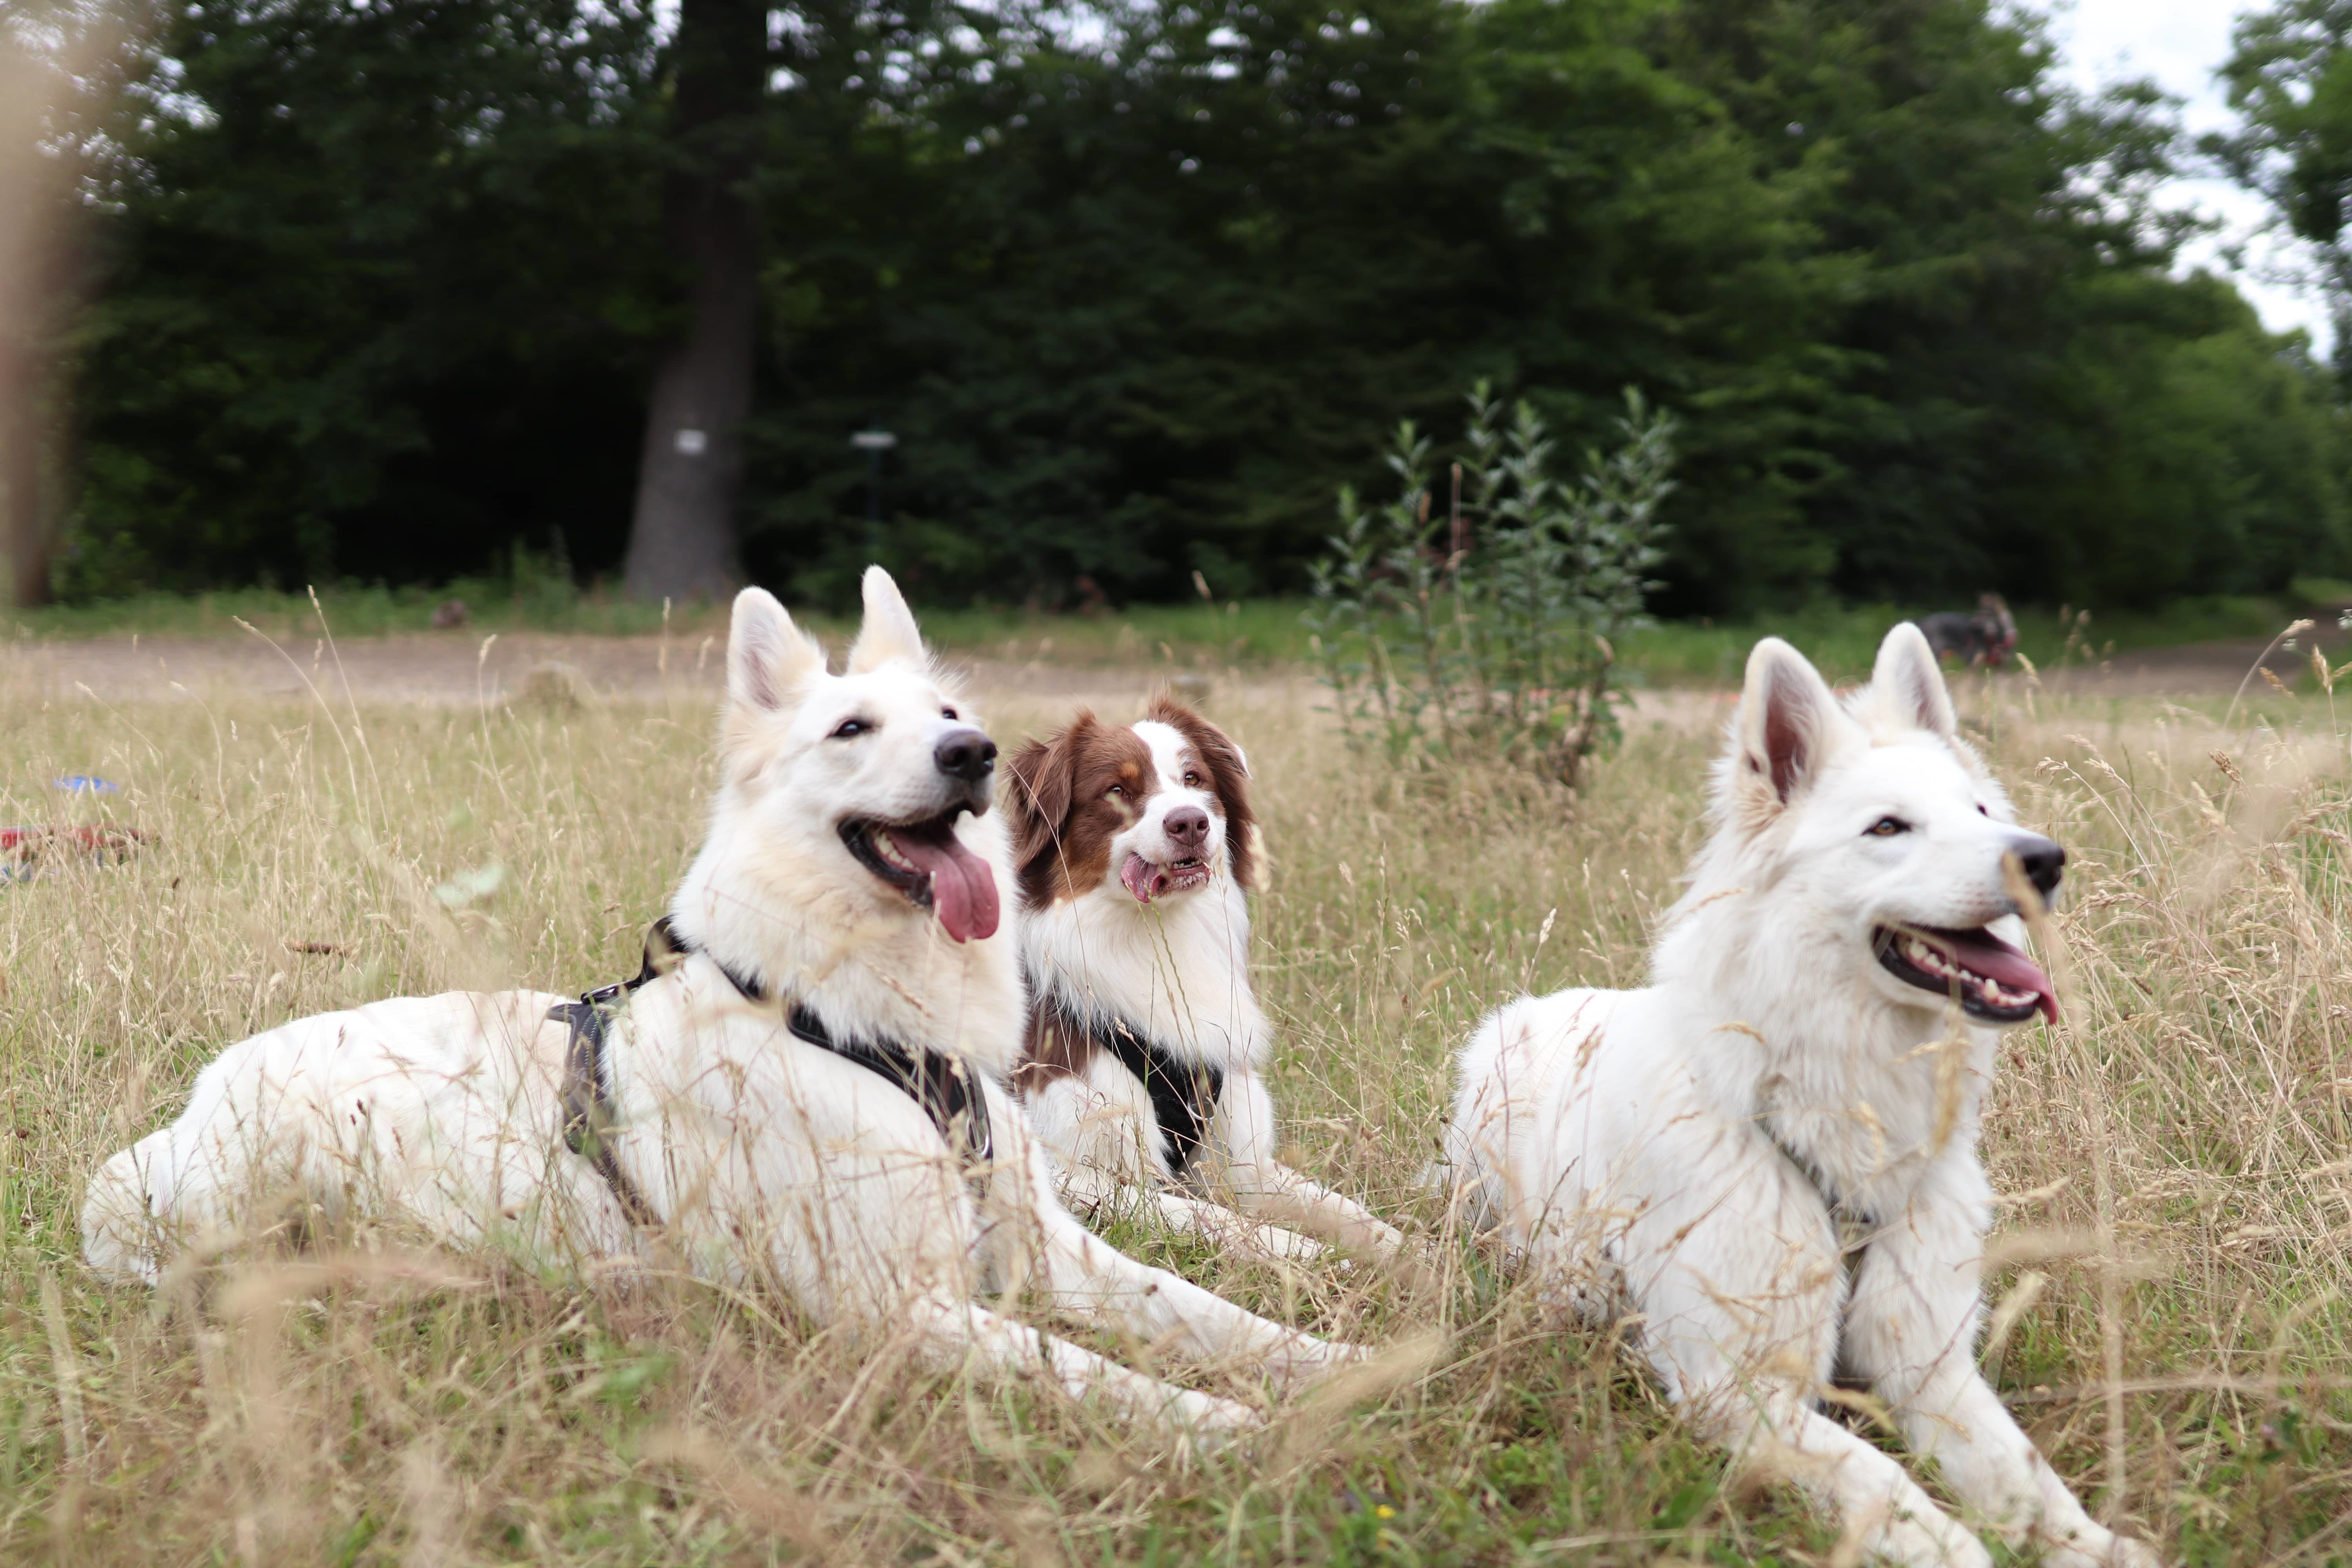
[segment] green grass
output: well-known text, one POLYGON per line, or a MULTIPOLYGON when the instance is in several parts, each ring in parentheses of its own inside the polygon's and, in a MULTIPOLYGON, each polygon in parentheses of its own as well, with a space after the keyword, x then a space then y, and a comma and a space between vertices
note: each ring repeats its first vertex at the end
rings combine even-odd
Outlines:
MULTIPOLYGON (((1303 665, 1312 657, 1300 598, 1133 605, 1096 615, 1033 613, 1013 609, 934 609, 924 612, 925 631, 936 647, 961 655, 1077 666, 1158 664, 1185 668, 1303 665)), ((665 610, 600 589, 583 592, 528 562, 508 577, 463 581, 438 588, 343 586, 320 592, 319 604, 336 637, 346 639, 410 634, 462 637, 527 631, 593 636, 724 636, 725 608, 698 602, 665 610), (472 616, 464 630, 432 633, 428 623, 435 605, 462 598, 472 616)), ((1790 639, 1838 681, 1861 679, 1888 624, 1923 611, 1898 605, 1825 605, 1736 622, 1674 621, 1637 632, 1621 651, 1635 683, 1662 687, 1735 684, 1752 642, 1768 633, 1790 639)), ((2064 616, 2048 607, 2018 612, 2021 651, 2045 669, 2126 650, 2221 639, 2265 639, 2338 585, 2313 580, 2284 598, 2219 597, 2178 602, 2162 610, 2064 616)), ((191 595, 159 595, 11 612, 5 624, 19 638, 242 636, 239 619, 280 640, 316 636, 320 619, 307 593, 247 589, 191 595)), ((794 606, 795 614, 836 643, 854 633, 854 618, 794 606)))
MULTIPOLYGON (((130 635, 190 637, 243 636, 240 620, 280 639, 316 636, 321 611, 339 639, 418 634, 462 638, 523 631, 592 636, 724 635, 726 608, 702 602, 664 607, 541 579, 518 590, 503 581, 485 580, 425 587, 343 586, 320 591, 316 609, 308 593, 247 589, 184 595, 161 594, 4 613, 10 634, 20 638, 75 638, 130 635), (467 605, 470 619, 463 629, 435 633, 429 624, 435 607, 454 597, 467 605)), ((1298 619, 1302 600, 1132 606, 1097 616, 1035 614, 1018 610, 934 610, 924 612, 925 630, 935 646, 954 652, 1070 664, 1132 663, 1173 658, 1178 663, 1258 664, 1304 659, 1309 648, 1298 619)), ((855 634, 856 617, 794 605, 795 616, 835 642, 855 634)))

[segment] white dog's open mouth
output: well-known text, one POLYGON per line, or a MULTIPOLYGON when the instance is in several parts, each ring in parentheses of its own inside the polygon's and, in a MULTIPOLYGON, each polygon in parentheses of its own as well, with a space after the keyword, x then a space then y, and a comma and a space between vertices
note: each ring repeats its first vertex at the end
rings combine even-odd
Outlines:
POLYGON ((1898 978, 1927 991, 1954 998, 1968 1016, 1989 1023, 2019 1023, 2038 1011, 2054 1024, 2057 1015, 2053 984, 2044 971, 2020 949, 1986 931, 1907 926, 1876 926, 1872 938, 1880 963, 1898 978))
POLYGON ((1211 878, 1207 861, 1194 857, 1177 859, 1163 867, 1150 861, 1139 854, 1131 853, 1120 869, 1120 881, 1139 903, 1149 904, 1155 899, 1171 892, 1205 885, 1211 878))
POLYGON ((853 856, 877 878, 900 891, 915 907, 931 909, 950 937, 959 942, 992 936, 999 922, 998 894, 992 868, 960 842, 953 830, 961 806, 933 818, 911 824, 886 824, 856 817, 841 823, 839 833, 853 856))

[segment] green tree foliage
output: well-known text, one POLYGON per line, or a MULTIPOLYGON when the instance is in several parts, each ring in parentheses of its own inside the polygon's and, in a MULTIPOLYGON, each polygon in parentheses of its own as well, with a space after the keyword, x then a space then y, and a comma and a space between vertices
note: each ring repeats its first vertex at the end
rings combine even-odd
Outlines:
POLYGON ((2231 105, 2244 117, 2238 135, 2208 137, 2206 145, 2241 182, 2269 198, 2290 234, 2313 245, 2332 295, 2340 342, 2352 310, 2352 249, 2344 233, 2352 213, 2352 6, 2342 0, 2285 0, 2281 5, 2242 16, 2234 27, 2232 58, 2224 68, 2231 105))
POLYGON ((86 392, 79 560, 68 570, 95 585, 248 581, 257 574, 410 572, 437 556, 472 567, 513 533, 572 526, 575 543, 616 552, 639 417, 641 340, 658 266, 637 88, 651 45, 647 13, 573 0, 197 0, 168 10, 156 68, 120 130, 125 153, 102 249, 102 294, 81 328, 86 392))
MULTIPOLYGON (((1223 594, 1303 586, 1335 483, 1375 480, 1380 430, 1451 419, 1454 389, 1484 378, 1528 404, 1571 450, 1607 440, 1629 384, 1676 418, 1664 609, 1727 611, 1837 591, 1927 601, 1996 586, 2022 600, 2143 601, 2345 570, 2344 432, 2332 389, 2219 283, 2166 276, 2179 230, 2147 197, 2176 151, 2170 108, 2146 89, 2081 103, 2053 86, 2041 36, 1977 0, 1190 0, 1099 10, 1083 40, 1020 7, 778 12, 765 147, 751 185, 763 225, 762 345, 741 533, 753 574, 793 593, 836 597, 877 552, 931 598, 1064 602, 1083 577, 1120 596, 1179 595, 1199 570, 1223 594), (869 536, 856 428, 894 429, 885 523, 869 536)), ((327 572, 446 577, 560 525, 583 569, 616 563, 649 369, 676 289, 654 232, 665 78, 646 16, 565 0, 200 0, 170 24, 147 112, 129 128, 86 339, 80 563, 86 587, 327 572)))

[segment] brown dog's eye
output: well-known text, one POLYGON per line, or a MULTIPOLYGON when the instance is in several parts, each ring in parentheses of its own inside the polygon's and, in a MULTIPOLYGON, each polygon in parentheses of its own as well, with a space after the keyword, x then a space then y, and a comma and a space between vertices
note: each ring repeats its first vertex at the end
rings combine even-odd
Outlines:
POLYGON ((1197 773, 1188 771, 1183 777, 1183 783, 1188 787, 1199 787, 1202 782, 1201 777, 1197 773))
POLYGON ((1122 796, 1125 793, 1123 786, 1117 784, 1112 784, 1106 792, 1106 797, 1122 796))

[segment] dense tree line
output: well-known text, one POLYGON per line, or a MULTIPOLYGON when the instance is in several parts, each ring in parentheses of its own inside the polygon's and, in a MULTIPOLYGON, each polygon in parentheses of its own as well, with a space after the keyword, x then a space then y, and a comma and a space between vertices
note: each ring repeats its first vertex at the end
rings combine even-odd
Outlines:
MULTIPOLYGON (((1083 578, 1115 596, 1297 588, 1328 528, 1338 483, 1372 480, 1385 430, 1408 415, 1451 435, 1474 379, 1532 399, 1571 440, 1599 439, 1630 384, 1677 416, 1685 459, 1673 505, 1669 607, 1723 612, 1828 592, 1931 601, 1996 585, 2022 599, 2117 604, 2347 571, 2346 426, 2336 380, 2297 342, 2271 338, 2227 283, 2167 275, 2183 226, 2151 206, 2148 189, 2183 153, 2166 103, 2142 89, 2083 102, 2056 87, 2042 38, 1978 0, 1194 0, 1064 17, 916 0, 903 10, 828 1, 767 15, 769 86, 728 156, 758 230, 758 339, 737 515, 742 568, 791 592, 834 596, 873 552, 931 599, 1068 602, 1083 578), (865 461, 847 438, 869 425, 895 431, 879 525, 866 523, 865 461)), ((434 579, 476 569, 517 541, 608 574, 623 559, 650 389, 689 293, 661 216, 681 172, 671 51, 643 8, 604 0, 194 0, 174 8, 119 127, 79 322, 76 519, 61 581, 75 593, 247 580, 434 579)))

